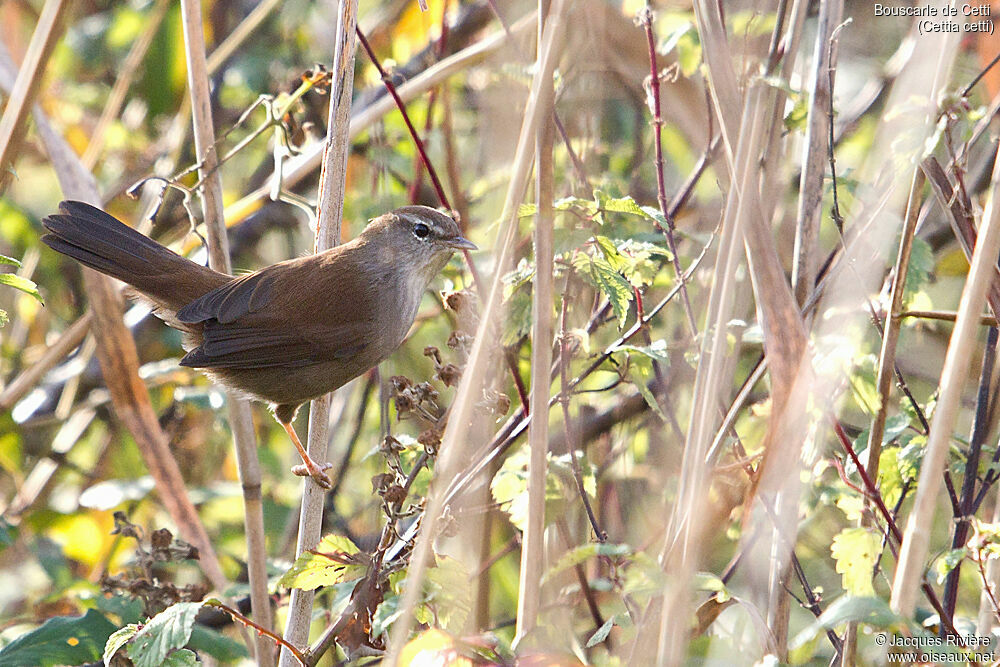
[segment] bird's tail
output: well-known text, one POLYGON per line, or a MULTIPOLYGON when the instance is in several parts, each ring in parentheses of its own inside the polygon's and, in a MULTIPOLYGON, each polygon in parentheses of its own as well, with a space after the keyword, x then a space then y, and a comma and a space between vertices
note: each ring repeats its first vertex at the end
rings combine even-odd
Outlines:
POLYGON ((86 203, 75 201, 65 201, 60 204, 60 213, 44 218, 43 225, 49 232, 41 240, 53 249, 74 259, 91 268, 130 284, 159 308, 174 311, 212 289, 231 280, 230 276, 215 271, 184 258, 126 225, 107 213, 86 203))

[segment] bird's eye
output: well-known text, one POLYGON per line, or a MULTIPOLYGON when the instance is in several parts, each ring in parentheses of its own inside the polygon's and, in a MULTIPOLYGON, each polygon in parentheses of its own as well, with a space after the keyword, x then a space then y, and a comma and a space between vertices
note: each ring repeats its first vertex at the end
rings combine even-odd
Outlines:
POLYGON ((416 223, 413 228, 413 233, 419 238, 423 239, 428 237, 430 233, 429 227, 425 224, 421 223, 416 223))

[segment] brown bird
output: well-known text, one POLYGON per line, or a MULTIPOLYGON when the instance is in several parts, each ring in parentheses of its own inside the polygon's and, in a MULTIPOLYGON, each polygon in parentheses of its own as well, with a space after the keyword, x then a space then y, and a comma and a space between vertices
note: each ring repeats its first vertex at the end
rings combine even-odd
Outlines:
POLYGON ((321 486, 329 489, 328 464, 319 465, 307 453, 291 424, 301 404, 342 386, 388 357, 401 343, 414 320, 423 293, 457 248, 473 250, 477 247, 463 237, 453 218, 425 206, 406 206, 374 219, 356 239, 324 252, 284 261, 244 276, 233 277, 188 260, 143 235, 103 211, 80 201, 63 201, 59 213, 42 220, 49 233, 41 238, 48 246, 96 270, 134 286, 137 297, 151 304, 157 317, 183 332, 186 354, 179 364, 201 369, 215 381, 239 394, 269 403, 304 461, 292 469, 296 475, 309 475, 321 486))

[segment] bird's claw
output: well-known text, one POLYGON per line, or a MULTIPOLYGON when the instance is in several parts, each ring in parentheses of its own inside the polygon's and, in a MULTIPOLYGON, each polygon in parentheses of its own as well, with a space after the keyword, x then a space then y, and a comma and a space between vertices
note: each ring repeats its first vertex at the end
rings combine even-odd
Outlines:
POLYGON ((324 471, 333 467, 332 463, 317 464, 311 460, 305 463, 296 465, 291 468, 292 473, 299 476, 310 476, 323 490, 328 490, 332 488, 332 482, 330 478, 324 471))

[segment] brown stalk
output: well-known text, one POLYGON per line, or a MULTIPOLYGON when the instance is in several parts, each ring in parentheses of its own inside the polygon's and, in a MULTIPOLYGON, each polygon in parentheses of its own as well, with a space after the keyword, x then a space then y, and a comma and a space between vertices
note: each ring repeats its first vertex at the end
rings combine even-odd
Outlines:
POLYGON ((950 341, 941 378, 939 397, 918 484, 914 508, 909 517, 894 581, 891 602, 893 610, 905 616, 912 615, 915 604, 915 590, 923 576, 924 562, 928 548, 930 527, 933 523, 936 496, 940 486, 940 472, 944 466, 953 427, 959 411, 961 395, 969 369, 978 320, 996 272, 996 260, 1000 242, 1000 161, 997 161, 992 178, 993 186, 983 217, 983 223, 974 251, 970 270, 962 295, 956 323, 950 341))
MULTIPOLYGON (((515 643, 520 644, 535 630, 541 605, 541 582, 546 560, 544 543, 547 463, 549 432, 548 408, 551 385, 549 370, 552 363, 554 272, 553 210, 554 188, 552 156, 554 131, 550 122, 554 100, 553 82, 550 78, 540 82, 537 89, 540 120, 535 130, 535 197, 537 208, 532 234, 533 251, 536 271, 532 294, 531 359, 531 376, 530 413, 540 416, 530 424, 528 440, 529 458, 527 471, 528 515, 522 538, 515 643)), ((549 5, 548 0, 538 0, 538 16, 537 62, 541 61, 541 52, 549 5)))
POLYGON ((0 193, 5 191, 26 132, 25 122, 37 96, 47 62, 62 33, 62 18, 66 4, 63 0, 46 0, 30 42, 0 121, 0 193))
MULTIPOLYGON (((199 549, 202 567, 208 578, 218 590, 225 590, 229 583, 223 573, 213 546, 187 493, 182 476, 170 450, 168 440, 160 426, 145 386, 138 377, 138 358, 134 343, 122 320, 121 297, 109 278, 85 268, 83 274, 86 288, 91 300, 91 324, 98 346, 98 358, 116 414, 133 436, 164 504, 183 537, 199 549)), ((93 176, 83 168, 75 152, 55 130, 39 108, 34 111, 35 126, 58 177, 64 196, 98 205, 101 203, 93 176)))
MULTIPOLYGON (((200 166, 202 213, 207 232, 209 264, 213 269, 225 273, 232 271, 224 219, 223 193, 215 142, 201 8, 199 0, 181 0, 181 8, 195 144, 196 158, 200 166)), ((228 414, 234 442, 244 502, 248 572, 253 616, 259 626, 270 629, 272 623, 271 607, 267 589, 266 551, 263 515, 261 473, 257 452, 257 444, 249 401, 227 392, 228 414)), ((258 665, 274 665, 273 645, 258 634, 254 655, 258 665)))
MULTIPOLYGON (((349 135, 358 4, 356 0, 341 0, 339 4, 328 118, 317 204, 318 217, 314 253, 336 246, 340 243, 347 161, 350 140, 349 135)), ((309 477, 302 482, 302 499, 296 557, 316 546, 321 536, 324 496, 324 490, 309 477)), ((284 636, 290 644, 307 645, 312 615, 313 591, 293 589, 291 596, 284 636)), ((307 452, 315 460, 326 461, 332 393, 310 403, 307 452)), ((293 656, 288 650, 282 650, 279 664, 283 667, 291 667, 293 656)))
MULTIPOLYGON (((568 0, 554 0, 542 42, 541 54, 526 107, 511 171, 512 175, 505 198, 498 235, 496 269, 464 373, 451 408, 451 415, 442 440, 436 474, 446 485, 456 473, 458 464, 466 455, 467 439, 466 434, 487 373, 494 326, 499 312, 502 288, 501 278, 508 269, 517 232, 517 208, 525 193, 532 159, 536 129, 542 121, 540 99, 543 82, 551 80, 559 53, 565 27, 563 10, 568 0)), ((400 606, 401 614, 392 627, 386 658, 389 665, 397 658, 411 627, 413 616, 437 530, 437 525, 445 506, 444 489, 440 483, 431 488, 422 520, 422 526, 410 562, 407 587, 400 606)))
MULTIPOLYGON (((669 210, 664 177, 664 164, 661 131, 664 121, 661 115, 660 86, 660 74, 658 66, 653 31, 653 12, 651 2, 647 0, 645 7, 639 14, 639 21, 644 30, 647 43, 650 68, 649 83, 651 94, 649 102, 652 119, 654 147, 654 168, 657 185, 657 202, 668 227, 664 228, 658 221, 654 221, 654 225, 666 238, 669 250, 671 254, 675 277, 678 281, 683 281, 683 273, 677 251, 675 236, 675 221, 669 210)), ((686 286, 681 282, 681 298, 691 335, 697 337, 698 329, 686 286)))
POLYGON ((890 306, 883 332, 882 345, 877 367, 876 388, 881 399, 879 407, 871 423, 868 450, 867 474, 874 480, 878 479, 879 459, 881 454, 884 429, 888 413, 891 383, 896 371, 896 351, 901 325, 901 319, 899 314, 902 310, 903 298, 917 220, 919 214, 924 180, 923 172, 918 169, 914 174, 911 184, 900 242, 894 269, 894 278, 890 300, 890 306))

